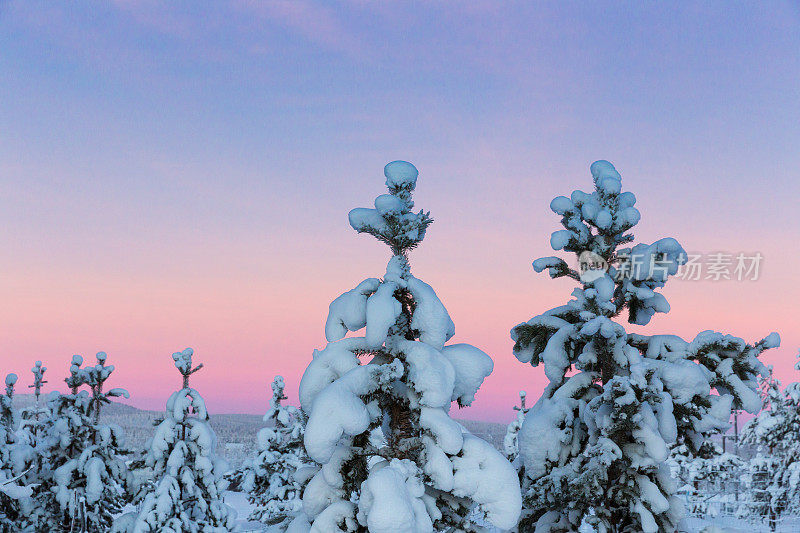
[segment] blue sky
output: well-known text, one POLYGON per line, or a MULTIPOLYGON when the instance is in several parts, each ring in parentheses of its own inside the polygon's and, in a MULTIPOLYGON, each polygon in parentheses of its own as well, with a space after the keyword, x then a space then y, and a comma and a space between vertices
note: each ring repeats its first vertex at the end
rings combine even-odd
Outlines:
MULTIPOLYGON (((673 235, 692 251, 764 251, 767 276, 760 285, 699 283, 676 291, 670 325, 689 336, 707 327, 734 331, 748 338, 787 328, 778 364, 787 373, 800 338, 788 313, 796 313, 797 201, 800 196, 800 8, 794 2, 471 2, 466 5, 443 2, 33 2, 0 2, 0 218, 8 310, 0 315, 0 332, 8 347, 0 362, 26 370, 32 357, 57 360, 73 352, 117 351, 121 376, 140 383, 148 376, 138 363, 157 361, 170 373, 168 354, 189 344, 220 366, 232 350, 253 367, 230 375, 237 391, 256 386, 265 398, 269 373, 282 372, 293 388, 314 347, 320 347, 327 303, 360 280, 383 272, 386 251, 347 228, 346 212, 381 193, 383 164, 394 159, 412 160, 421 171, 418 202, 438 220, 414 258, 416 273, 439 290, 463 337, 489 351, 511 385, 487 382, 489 398, 514 403, 517 389, 540 373, 512 361, 509 328, 567 299, 570 289, 534 276, 529 261, 548 252, 547 241, 558 220, 546 209, 551 197, 588 186, 588 164, 603 157, 615 163, 640 201, 643 241, 673 235)), ((218 393, 224 409, 259 411, 245 395, 218 393)), ((157 388, 140 387, 141 401, 160 405, 162 379, 157 388)))

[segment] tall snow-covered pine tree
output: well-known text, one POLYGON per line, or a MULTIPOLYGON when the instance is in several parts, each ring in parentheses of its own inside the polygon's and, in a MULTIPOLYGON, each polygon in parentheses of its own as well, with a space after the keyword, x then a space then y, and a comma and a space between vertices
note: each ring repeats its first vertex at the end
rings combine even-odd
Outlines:
POLYGON ((640 219, 633 193, 621 191, 621 176, 607 160, 592 163, 593 192, 574 191, 570 197, 556 197, 549 207, 560 216, 564 229, 552 233, 551 248, 572 253, 583 266, 581 273, 556 256, 537 259, 533 264, 536 272, 547 270, 552 278, 569 277, 577 281, 572 300, 513 328, 514 354, 521 362, 543 366, 549 384, 538 402, 531 408, 519 434, 520 453, 525 467, 525 508, 520 530, 541 532, 576 532, 584 520, 602 533, 674 532, 683 514, 682 502, 674 496, 674 482, 666 465, 670 445, 677 442, 696 452, 710 433, 728 427, 732 406, 754 413, 761 408, 756 378, 765 369, 756 357, 781 341, 776 333, 750 346, 740 338, 704 330, 691 343, 671 334, 650 336, 628 333, 618 319, 626 311, 629 324, 646 325, 656 312, 668 312, 669 304, 659 290, 687 259, 683 248, 672 238, 626 247, 634 238, 630 231, 640 219))
POLYGON ((321 468, 306 486, 303 498, 305 516, 294 521, 289 531, 393 533, 397 532, 470 531, 474 528, 467 516, 473 508, 480 517, 503 530, 515 526, 520 510, 519 478, 510 463, 489 444, 465 431, 448 413, 452 402, 468 406, 494 365, 487 354, 468 344, 444 345, 454 334, 454 324, 431 286, 412 275, 407 253, 421 243, 432 220, 426 211, 413 212, 412 196, 419 172, 410 162, 394 161, 383 169, 389 193, 376 197, 373 208, 353 209, 349 216, 351 226, 358 232, 368 233, 389 246, 392 255, 382 279, 369 278, 332 301, 325 329, 328 345, 315 353, 300 383, 300 401, 309 418, 305 434, 305 449, 321 468), (364 329, 362 337, 346 335, 364 329))

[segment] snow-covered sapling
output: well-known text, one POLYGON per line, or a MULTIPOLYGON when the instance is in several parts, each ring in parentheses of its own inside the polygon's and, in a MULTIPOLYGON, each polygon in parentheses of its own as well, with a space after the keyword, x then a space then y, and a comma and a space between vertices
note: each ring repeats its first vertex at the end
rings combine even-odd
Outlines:
POLYGON ((516 413, 514 420, 507 426, 507 430, 504 439, 504 449, 506 457, 516 466, 515 462, 519 454, 518 435, 524 421, 526 415, 529 410, 526 406, 526 391, 519 391, 520 405, 512 407, 516 413))
MULTIPOLYGON (((50 442, 47 437, 50 420, 48 407, 42 405, 40 398, 43 385, 48 382, 42 378, 46 370, 40 360, 31 369, 35 382, 27 387, 34 389, 35 403, 21 410, 18 429, 15 435, 15 444, 8 449, 8 458, 14 474, 19 480, 21 485, 29 487, 27 492, 31 492, 30 486, 37 489, 52 486, 52 473, 47 455, 50 442)), ((37 522, 37 516, 43 514, 42 498, 24 498, 19 501, 28 507, 17 522, 16 527, 23 531, 33 530, 37 522)))
MULTIPOLYGON (((694 453, 684 444, 675 445, 671 450, 668 462, 672 476, 678 481, 678 491, 688 502, 688 512, 696 516, 714 516, 722 506, 736 506, 741 476, 746 468, 746 462, 739 455, 723 451, 720 446, 711 441, 707 441, 694 453)), ((745 505, 738 508, 736 512, 746 516, 745 505)))
POLYGON ((248 500, 255 506, 249 518, 258 521, 284 529, 302 508, 301 497, 305 476, 298 475, 298 471, 306 471, 313 466, 306 453, 303 443, 305 424, 305 415, 299 408, 282 404, 287 398, 284 393, 285 384, 282 376, 276 376, 271 385, 272 395, 270 406, 263 420, 271 424, 258 432, 258 453, 254 460, 248 462, 236 477, 242 489, 248 493, 248 500))
POLYGON ((114 365, 105 366, 107 354, 99 351, 96 355, 97 362, 94 366, 85 368, 85 383, 89 386, 91 394, 87 407, 92 422, 90 439, 74 465, 61 468, 67 473, 68 468, 73 487, 82 490, 81 498, 85 501, 86 526, 88 531, 109 530, 114 519, 128 501, 129 475, 127 465, 127 452, 122 428, 116 424, 100 424, 100 416, 102 405, 111 403, 111 398, 130 397, 125 389, 116 388, 103 392, 103 386, 114 370, 114 365))
POLYGON ((106 353, 98 352, 96 366, 82 367, 83 359, 80 355, 73 356, 70 374, 65 380, 72 393, 63 395, 53 394, 49 401, 49 419, 46 424, 47 432, 38 448, 45 457, 47 469, 51 471, 36 489, 37 512, 36 523, 37 530, 45 526, 48 531, 107 531, 126 502, 128 471, 126 463, 123 431, 117 424, 99 425, 100 405, 110 402, 110 398, 128 395, 122 388, 102 392, 103 385, 113 370, 114 366, 105 366, 106 353), (89 386, 91 394, 80 388, 89 386))
POLYGON ((452 401, 461 406, 469 405, 494 364, 487 354, 468 344, 444 345, 454 334, 454 324, 431 286, 412 275, 407 253, 421 243, 432 220, 426 211, 413 212, 412 196, 419 172, 411 163, 396 161, 385 166, 384 173, 389 193, 376 197, 373 208, 356 208, 349 213, 350 225, 357 231, 369 234, 388 245, 392 253, 383 279, 369 278, 331 302, 325 329, 328 345, 315 353, 300 382, 300 406, 309 416, 304 442, 309 456, 322 466, 303 491, 303 515, 293 522, 289 531, 367 531, 374 533, 449 531, 469 531, 476 527, 466 518, 472 509, 482 519, 504 530, 516 525, 521 505, 518 475, 500 451, 469 433, 448 414, 452 401), (364 329, 362 337, 346 335, 364 329))
POLYGON ((31 370, 34 376, 34 383, 27 387, 34 389, 35 400, 38 407, 42 388, 44 384, 48 383, 44 378, 44 373, 46 372, 47 368, 42 365, 42 361, 37 360, 31 370))
POLYGON ((89 446, 92 438, 92 421, 89 415, 89 394, 78 390, 85 385, 86 374, 82 368, 83 358, 79 355, 74 355, 71 360, 69 376, 64 380, 71 392, 67 394, 52 393, 48 399, 47 419, 42 422, 43 433, 36 444, 36 454, 38 470, 34 490, 35 509, 29 519, 37 529, 56 532, 67 531, 86 531, 87 523, 85 484, 78 482, 77 466, 82 452, 89 446))
POLYGON ((221 532, 233 530, 236 514, 223 502, 223 493, 228 484, 223 477, 227 469, 226 462, 215 455, 217 441, 216 436, 209 424, 209 417, 204 400, 197 391, 189 386, 189 377, 203 366, 192 367, 193 350, 188 348, 172 355, 176 367, 182 375, 182 388, 171 395, 167 403, 165 418, 157 427, 149 443, 144 462, 154 483, 144 495, 138 512, 123 515, 115 525, 117 531, 172 533, 221 532))
POLYGON ((513 328, 514 354, 522 362, 543 366, 549 384, 538 402, 530 409, 518 437, 525 473, 525 509, 521 527, 543 532, 576 531, 585 520, 601 532, 674 532, 684 512, 665 461, 672 443, 685 444, 693 454, 712 432, 728 427, 732 407, 755 413, 761 408, 756 377, 765 370, 757 356, 781 342, 775 333, 752 345, 736 337, 705 330, 689 343, 674 335, 644 335, 628 333, 617 318, 626 311, 629 324, 646 325, 656 312, 669 312, 667 300, 658 291, 686 260, 686 253, 675 239, 665 237, 651 244, 626 245, 635 239, 630 231, 640 220, 633 193, 621 191, 621 176, 607 160, 592 163, 593 192, 574 191, 570 197, 559 196, 549 204, 565 228, 551 234, 551 248, 573 253, 582 268, 572 269, 565 260, 555 257, 538 258, 532 265, 537 272, 547 270, 552 278, 567 277, 577 281, 572 300, 513 328))
MULTIPOLYGON (((741 443, 756 447, 758 454, 749 460, 747 481, 749 498, 753 503, 752 513, 765 519, 774 529, 779 519, 784 515, 800 513, 800 382, 789 383, 782 392, 779 381, 771 376, 765 382, 764 410, 744 427, 741 434, 741 443)), ((795 367, 800 371, 800 360, 795 367)))
MULTIPOLYGON (((49 414, 47 407, 42 405, 40 398, 44 384, 49 383, 43 378, 47 368, 43 366, 41 361, 36 361, 34 366, 31 369, 34 379, 33 383, 27 388, 33 388, 35 400, 34 404, 22 410, 21 415, 21 421, 19 434, 21 443, 27 446, 27 455, 35 454, 34 453, 40 443, 42 431, 49 414)), ((36 472, 39 468, 31 468, 36 472)))
POLYGON ((14 439, 17 426, 17 414, 13 405, 13 398, 15 391, 15 386, 19 376, 12 373, 6 376, 5 381, 5 394, 0 397, 0 431, 3 431, 4 433, 2 442, 9 442, 10 439, 14 439))
POLYGON ((104 384, 108 379, 115 368, 113 365, 106 366, 107 355, 104 351, 96 353, 97 365, 86 369, 86 382, 91 391, 91 398, 90 407, 94 420, 95 425, 99 424, 101 409, 103 405, 111 403, 111 398, 116 398, 120 397, 129 398, 129 394, 126 389, 116 388, 112 389, 106 392, 103 391, 104 384))
POLYGON ((15 450, 18 445, 18 440, 16 434, 18 427, 17 414, 13 405, 14 390, 17 379, 16 374, 7 374, 5 381, 6 388, 4 395, 0 396, 0 531, 12 531, 20 527, 24 516, 28 511, 30 503, 31 488, 22 484, 22 474, 15 470, 15 450))

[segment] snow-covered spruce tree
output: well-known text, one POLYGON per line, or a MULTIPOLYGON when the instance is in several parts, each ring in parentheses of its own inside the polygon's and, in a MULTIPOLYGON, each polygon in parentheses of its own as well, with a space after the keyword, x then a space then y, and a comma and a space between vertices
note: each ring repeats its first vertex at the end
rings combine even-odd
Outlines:
POLYGON ((17 419, 17 414, 14 408, 13 402, 13 398, 15 391, 15 386, 19 376, 10 372, 5 379, 5 394, 0 397, 0 425, 1 437, 0 444, 5 450, 5 444, 10 444, 14 442, 18 422, 17 419))
POLYGON ((35 401, 32 405, 22 410, 20 428, 21 432, 32 448, 38 441, 44 425, 43 421, 47 419, 49 415, 47 405, 43 405, 41 401, 42 389, 45 383, 49 383, 43 378, 47 368, 43 366, 41 361, 36 361, 31 370, 35 381, 27 388, 33 388, 35 401))
POLYGON ((236 514, 223 501, 223 493, 227 485, 223 477, 227 467, 224 461, 215 455, 217 438, 209 423, 209 417, 204 400, 197 391, 189 386, 189 377, 204 365, 192 366, 193 349, 188 348, 171 356, 183 379, 182 388, 170 396, 166 406, 166 416, 156 429, 145 458, 145 463, 155 483, 150 492, 145 495, 138 512, 124 515, 115 526, 116 531, 127 529, 134 533, 158 532, 169 533, 224 532, 233 530, 236 514))
POLYGON ((70 367, 70 373, 65 382, 70 390, 70 394, 51 393, 47 402, 47 419, 42 421, 42 434, 36 443, 34 458, 39 469, 36 476, 37 484, 34 488, 34 509, 29 518, 37 532, 83 531, 86 517, 86 504, 83 492, 72 485, 71 473, 82 452, 90 443, 92 431, 89 409, 90 395, 85 391, 78 391, 85 383, 86 374, 82 368, 83 358, 79 355, 73 355, 70 367))
MULTIPOLYGON (((770 453, 800 444, 800 383, 790 383, 782 392, 780 380, 774 379, 771 374, 766 379, 762 380, 764 393, 763 402, 763 410, 746 424, 741 431, 740 438, 742 444, 754 446, 770 453)), ((800 362, 796 366, 800 370, 800 362)))
MULTIPOLYGON (((44 447, 42 443, 50 413, 46 404, 41 404, 42 389, 47 382, 44 378, 44 374, 47 370, 40 361, 36 361, 31 371, 33 375, 33 383, 27 387, 33 389, 34 403, 20 412, 20 427, 17 435, 20 444, 17 448, 18 461, 28 464, 24 469, 35 475, 40 470, 39 466, 40 458, 36 452, 44 447)), ((36 483, 35 479, 30 482, 36 483)))
POLYGON ((28 386, 28 388, 33 388, 34 390, 35 403, 37 408, 39 408, 40 399, 42 390, 44 384, 49 383, 44 379, 44 375, 47 370, 47 368, 43 366, 42 361, 37 360, 31 370, 34 376, 34 383, 28 386))
POLYGON ((257 436, 258 452, 254 460, 248 462, 235 476, 243 491, 247 493, 249 502, 255 506, 248 519, 286 529, 291 519, 302 509, 302 500, 303 478, 296 475, 298 470, 314 467, 306 454, 303 442, 305 423, 305 415, 301 410, 293 406, 282 405, 282 401, 287 399, 284 393, 285 384, 282 376, 276 376, 271 385, 272 397, 269 410, 264 416, 264 421, 270 422, 270 426, 261 429, 257 436))
MULTIPOLYGON (((96 366, 81 368, 84 359, 78 355, 73 356, 69 377, 65 381, 70 389, 70 394, 52 393, 48 401, 47 419, 43 422, 44 436, 34 438, 35 444, 32 463, 36 463, 39 469, 35 491, 36 507, 31 519, 37 531, 59 531, 82 532, 108 531, 114 516, 120 512, 126 501, 128 472, 125 459, 124 438, 119 425, 99 425, 100 407, 111 398, 128 395, 123 389, 102 390, 114 367, 105 365, 106 353, 98 352, 96 366), (91 393, 79 388, 89 386, 91 393)), ((42 370, 40 363, 34 369, 35 383, 40 385, 42 370)))
POLYGON ((585 268, 581 274, 558 257, 541 258, 532 263, 537 273, 547 269, 552 278, 570 277, 579 284, 569 302, 512 328, 515 357, 536 367, 541 363, 550 382, 539 401, 529 411, 518 438, 525 472, 523 531, 550 532, 576 531, 584 520, 601 532, 673 532, 683 513, 682 504, 673 494, 675 484, 665 464, 671 443, 685 444, 694 453, 711 432, 727 428, 732 406, 756 413, 761 408, 755 377, 765 369, 757 358, 764 349, 779 345, 777 333, 751 346, 738 338, 709 331, 701 332, 691 343, 673 335, 648 336, 628 333, 617 319, 626 310, 628 323, 646 325, 655 313, 669 311, 667 300, 658 291, 686 260, 684 249, 672 237, 627 248, 640 216, 632 192, 621 192, 621 177, 609 162, 599 161, 590 165, 595 187, 592 193, 578 191, 552 200, 551 209, 562 217, 563 228, 551 236, 552 249, 574 253, 585 268))
POLYGON ((0 531, 12 531, 19 528, 23 517, 28 511, 30 503, 29 498, 32 489, 21 484, 21 475, 14 471, 14 450, 18 443, 16 434, 18 426, 18 417, 13 405, 14 388, 18 377, 14 374, 8 374, 5 380, 6 387, 5 394, 0 397, 0 531))
POLYGON ((412 194, 419 173, 412 164, 396 160, 384 168, 389 193, 375 198, 375 209, 361 208, 350 211, 350 225, 358 232, 369 233, 389 246, 392 254, 383 279, 370 278, 332 301, 325 329, 328 345, 315 353, 300 382, 301 408, 309 414, 304 441, 309 456, 322 466, 303 491, 304 514, 291 524, 290 531, 392 533, 396 532, 471 531, 475 528, 466 517, 471 510, 493 525, 505 529, 515 526, 521 506, 517 473, 501 453, 468 432, 448 415, 452 401, 468 406, 494 365, 488 355, 469 344, 444 345, 454 335, 454 324, 432 288, 412 275, 407 254, 422 241, 432 220, 426 211, 413 212, 412 194), (344 337, 365 327, 364 336, 344 337))
POLYGON ((35 400, 33 404, 23 409, 20 415, 20 424, 18 436, 21 444, 28 445, 22 453, 28 457, 22 460, 31 463, 25 468, 38 472, 38 466, 33 464, 35 452, 38 443, 42 440, 49 414, 47 404, 43 405, 41 400, 42 388, 48 382, 43 378, 47 368, 43 366, 41 361, 36 361, 31 370, 35 381, 27 388, 33 388, 35 400))
MULTIPOLYGON (((48 447, 47 428, 50 420, 48 407, 42 405, 40 398, 43 385, 48 382, 43 379, 46 368, 42 366, 41 361, 36 361, 35 365, 31 370, 34 376, 34 384, 27 386, 34 389, 35 401, 33 405, 22 409, 19 418, 19 425, 15 435, 15 444, 8 450, 9 460, 14 476, 18 478, 21 485, 38 489, 44 486, 51 486, 52 472, 46 457, 48 447)), ((16 527, 23 531, 30 531, 34 530, 37 518, 41 514, 38 506, 34 507, 35 503, 41 504, 41 499, 24 498, 19 500, 26 509, 16 527)))
MULTIPOLYGON (((769 378, 765 380, 766 392, 764 410, 744 427, 740 436, 742 444, 755 446, 759 453, 750 459, 748 465, 748 492, 753 505, 752 513, 765 519, 774 529, 782 515, 800 513, 800 383, 792 382, 781 392, 779 380, 769 378)), ((795 367, 800 371, 800 361, 795 367)))
MULTIPOLYGON (((740 477, 745 471, 746 461, 736 454, 725 452, 716 444, 711 441, 705 441, 696 452, 691 452, 686 444, 673 445, 668 462, 671 474, 678 482, 678 492, 688 500, 688 511, 695 516, 714 516, 719 510, 721 504, 734 506, 737 498, 736 489, 740 477)), ((740 510, 744 510, 743 505, 740 510)))
POLYGON ((85 384, 89 386, 91 393, 88 405, 88 413, 91 418, 90 434, 87 443, 76 460, 68 463, 56 470, 56 477, 68 480, 69 490, 76 494, 76 499, 83 503, 84 509, 83 531, 108 531, 113 522, 113 517, 121 512, 128 499, 129 474, 126 460, 127 452, 122 428, 116 424, 100 424, 100 417, 102 406, 111 402, 111 398, 128 397, 128 393, 125 389, 116 388, 104 391, 104 386, 114 369, 113 365, 104 365, 108 354, 99 351, 96 355, 97 362, 95 366, 83 368, 85 384))
POLYGON ((529 410, 526 406, 526 391, 519 391, 520 401, 520 406, 514 406, 513 408, 517 413, 514 420, 508 425, 506 433, 504 437, 504 449, 506 457, 517 467, 516 460, 519 454, 518 435, 524 421, 526 415, 529 410))

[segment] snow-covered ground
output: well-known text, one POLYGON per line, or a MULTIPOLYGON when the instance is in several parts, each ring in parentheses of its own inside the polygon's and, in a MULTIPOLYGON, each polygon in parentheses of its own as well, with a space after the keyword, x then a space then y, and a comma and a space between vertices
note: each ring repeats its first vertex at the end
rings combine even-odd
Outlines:
MULTIPOLYGON (((771 529, 766 525, 755 524, 731 517, 719 517, 704 519, 691 517, 685 521, 686 533, 699 533, 708 526, 713 525, 721 528, 724 533, 769 533, 771 529)), ((225 493, 224 499, 226 503, 237 511, 238 519, 239 533, 263 532, 270 530, 257 522, 248 522, 247 517, 253 508, 247 500, 246 495, 242 493, 229 491, 225 493)), ((800 517, 784 520, 778 527, 775 533, 796 533, 800 531, 800 517)), ((591 533, 588 529, 585 533, 591 533)))
POLYGON ((248 502, 246 493, 227 491, 224 495, 224 502, 235 510, 237 514, 237 525, 239 529, 239 533, 248 532, 257 532, 266 531, 266 527, 262 524, 248 521, 247 518, 254 507, 248 502))
MULTIPOLYGON (((770 531, 767 525, 754 524, 743 520, 730 517, 718 517, 711 519, 689 518, 686 523, 689 533, 698 533, 711 524, 721 528, 726 533, 766 533, 770 531)), ((795 533, 800 531, 800 517, 785 520, 776 528, 776 533, 795 533)))

